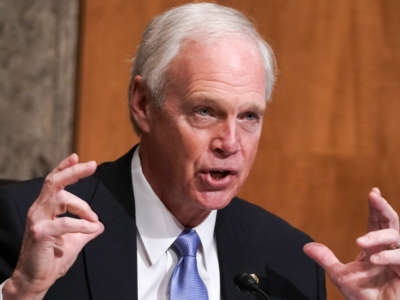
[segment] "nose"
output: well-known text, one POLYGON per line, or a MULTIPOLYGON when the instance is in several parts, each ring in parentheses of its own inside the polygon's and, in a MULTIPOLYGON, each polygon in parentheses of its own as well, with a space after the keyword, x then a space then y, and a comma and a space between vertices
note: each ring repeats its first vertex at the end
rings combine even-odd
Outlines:
POLYGON ((211 146, 212 151, 220 158, 225 158, 235 154, 239 151, 240 147, 240 140, 237 125, 234 120, 224 120, 224 122, 220 124, 216 128, 215 137, 212 139, 211 146))

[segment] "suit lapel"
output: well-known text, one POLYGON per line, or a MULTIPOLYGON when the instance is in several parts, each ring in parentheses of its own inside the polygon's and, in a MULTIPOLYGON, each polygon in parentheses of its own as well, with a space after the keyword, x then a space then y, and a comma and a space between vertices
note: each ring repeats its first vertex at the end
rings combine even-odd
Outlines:
MULTIPOLYGON (((136 233, 134 200, 131 179, 130 163, 135 148, 116 162, 101 165, 96 172, 97 186, 89 203, 94 211, 98 214, 105 227, 104 233, 88 244, 83 251, 85 267, 91 295, 93 300, 110 299, 133 300, 137 299, 137 256, 136 233)), ((256 270, 255 265, 249 267, 247 260, 249 254, 246 245, 246 234, 240 224, 237 224, 237 219, 232 216, 231 212, 235 210, 235 198, 229 205, 218 212, 215 230, 220 270, 221 290, 222 299, 226 300, 253 299, 252 295, 244 293, 237 288, 233 281, 235 276, 244 272, 251 273, 256 270)))
MULTIPOLYGON (((218 255, 220 271, 221 291, 222 299, 227 300, 243 300, 250 296, 250 295, 240 291, 238 287, 235 286, 234 281, 235 276, 244 272, 252 272, 246 269, 246 257, 242 250, 246 248, 245 242, 242 238, 243 234, 235 223, 235 220, 229 217, 226 213, 226 211, 231 209, 231 207, 234 203, 235 199, 233 199, 231 203, 225 208, 219 211, 217 217, 215 232, 217 243, 218 255)), ((252 296, 248 299, 253 299, 252 296)))
POLYGON ((134 202, 131 179, 130 163, 134 149, 116 162, 101 165, 95 175, 98 180, 98 184, 96 189, 90 202, 91 207, 99 216, 105 227, 104 233, 88 244, 84 250, 84 257, 86 264, 88 281, 93 300, 102 299, 112 299, 131 300, 137 299, 137 271, 136 228, 135 221, 134 202))

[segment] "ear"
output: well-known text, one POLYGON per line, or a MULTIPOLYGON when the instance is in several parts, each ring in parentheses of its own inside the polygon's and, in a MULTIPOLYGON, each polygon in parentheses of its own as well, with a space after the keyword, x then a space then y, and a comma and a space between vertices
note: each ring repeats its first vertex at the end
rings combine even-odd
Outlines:
POLYGON ((129 108, 131 116, 136 122, 137 125, 142 132, 145 133, 149 131, 149 115, 150 111, 149 106, 151 103, 151 99, 149 91, 147 86, 145 82, 141 76, 137 75, 134 80, 130 88, 129 95, 129 108))

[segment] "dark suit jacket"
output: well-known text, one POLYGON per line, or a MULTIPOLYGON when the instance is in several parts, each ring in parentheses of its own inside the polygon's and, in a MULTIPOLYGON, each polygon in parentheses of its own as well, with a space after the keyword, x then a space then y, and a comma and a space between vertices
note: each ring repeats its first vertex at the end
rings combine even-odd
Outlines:
MULTIPOLYGON (((323 271, 311 260, 302 253, 302 246, 311 240, 308 236, 292 227, 284 221, 260 208, 235 197, 228 206, 218 212, 215 233, 217 242, 221 279, 221 292, 224 300, 245 299, 255 299, 253 295, 240 291, 233 283, 234 276, 242 272, 255 273, 261 277, 261 286, 271 294, 273 299, 325 299, 325 284, 323 271)), ((88 202, 106 227, 104 233, 88 244, 79 255, 76 261, 66 275, 58 280, 49 290, 45 299, 69 300, 84 299, 98 300, 103 299, 114 299, 127 300, 137 299, 136 229, 133 193, 131 181, 130 164, 133 150, 115 162, 100 165, 94 175, 84 179, 67 189, 88 202)), ((28 209, 40 191, 42 178, 0 188, 0 282, 10 276, 15 266, 24 230, 25 217, 28 209)))

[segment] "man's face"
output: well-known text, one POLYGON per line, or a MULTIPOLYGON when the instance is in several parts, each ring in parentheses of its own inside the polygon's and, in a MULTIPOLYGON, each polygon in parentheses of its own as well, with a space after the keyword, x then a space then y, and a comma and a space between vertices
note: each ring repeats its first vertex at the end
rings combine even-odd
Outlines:
POLYGON ((148 131, 143 133, 141 155, 144 174, 156 193, 172 213, 185 225, 197 225, 211 210, 225 207, 238 192, 249 173, 257 152, 265 107, 265 77, 261 57, 253 43, 246 39, 234 37, 224 39, 207 44, 201 44, 191 41, 187 42, 171 63, 167 73, 167 82, 164 101, 161 109, 150 104, 148 131))

